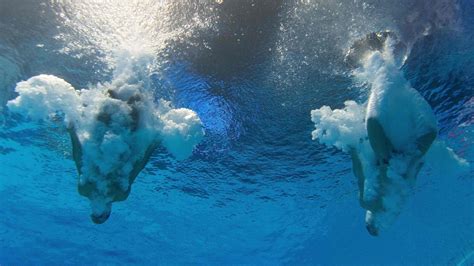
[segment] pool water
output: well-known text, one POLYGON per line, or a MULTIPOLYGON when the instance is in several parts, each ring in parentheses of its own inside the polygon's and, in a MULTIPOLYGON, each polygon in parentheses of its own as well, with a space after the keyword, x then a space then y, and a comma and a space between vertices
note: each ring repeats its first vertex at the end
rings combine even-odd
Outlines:
POLYGON ((392 3, 353 0, 325 1, 314 0, 118 1, 0 0, 0 207, 0 265, 181 265, 185 264, 230 265, 472 265, 474 261, 474 125, 474 4, 471 0, 399 1, 392 3), (408 45, 409 52, 401 70, 408 82, 431 106, 437 122, 438 138, 469 164, 466 169, 426 166, 420 170, 415 187, 396 221, 376 238, 365 229, 364 210, 359 206, 357 181, 353 174, 350 156, 333 147, 322 145, 310 137, 315 126, 311 119, 311 110, 327 106, 342 108, 346 99, 364 103, 369 95, 368 83, 354 79, 352 71, 344 61, 345 54, 354 42, 370 32, 392 30, 408 45), (55 75, 78 89, 90 89, 114 80, 114 73, 141 58, 148 59, 146 69, 130 67, 130 76, 145 83, 154 100, 165 99, 175 107, 191 109, 199 116, 205 135, 188 158, 179 161, 163 146, 159 146, 133 184, 128 200, 115 203, 110 218, 100 226, 90 221, 90 201, 77 192, 78 175, 67 130, 60 121, 35 121, 6 107, 7 101, 16 98, 16 83, 41 74, 55 75))

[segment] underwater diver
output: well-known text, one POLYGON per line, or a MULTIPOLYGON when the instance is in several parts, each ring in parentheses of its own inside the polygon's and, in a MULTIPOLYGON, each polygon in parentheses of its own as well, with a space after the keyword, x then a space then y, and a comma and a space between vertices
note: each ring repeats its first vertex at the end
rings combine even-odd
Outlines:
MULTIPOLYGON (((146 149, 144 153, 133 161, 131 170, 128 174, 128 186, 120 185, 123 180, 119 177, 124 174, 119 172, 123 169, 118 168, 106 174, 106 178, 109 180, 105 194, 98 188, 99 183, 94 181, 80 178, 78 184, 78 192, 83 196, 89 198, 92 202, 96 196, 100 196, 108 199, 105 203, 100 212, 93 211, 91 215, 92 221, 97 224, 101 224, 107 220, 111 213, 111 207, 113 202, 122 201, 126 200, 130 193, 132 184, 137 176, 145 166, 149 160, 153 152, 160 143, 156 141, 150 144, 146 149)), ((121 108, 117 105, 125 104, 131 108, 121 115, 130 118, 123 120, 120 126, 128 131, 132 134, 136 132, 140 119, 140 114, 139 105, 143 97, 138 93, 128 95, 112 89, 110 89, 106 92, 111 99, 117 100, 101 107, 96 119, 97 123, 97 127, 109 127, 114 123, 119 122, 114 120, 121 108)), ((71 139, 73 157, 79 176, 83 176, 83 148, 75 129, 72 125, 67 128, 71 139)), ((99 170, 94 174, 100 175, 99 170)), ((99 165, 103 161, 97 161, 99 165)), ((99 169, 98 164, 94 168, 99 169)))
POLYGON ((375 156, 375 164, 377 169, 376 180, 377 184, 372 186, 371 197, 366 197, 368 178, 364 171, 358 151, 354 149, 350 150, 353 166, 353 172, 357 178, 360 194, 360 206, 367 210, 366 219, 366 225, 370 234, 378 235, 380 229, 393 221, 383 221, 399 215, 402 201, 401 197, 405 198, 409 192, 405 190, 412 187, 423 164, 422 159, 437 136, 436 122, 431 108, 419 93, 403 81, 402 73, 396 69, 403 62, 406 51, 406 46, 398 40, 394 32, 386 31, 385 32, 371 33, 364 38, 354 43, 346 57, 346 61, 352 65, 359 60, 372 60, 376 65, 366 62, 364 67, 376 72, 376 77, 372 80, 371 89, 366 111, 365 124, 369 143, 375 156), (390 164, 400 163, 400 160, 405 164, 395 171, 390 171, 390 164), (412 130, 408 133, 402 130, 412 130), (402 178, 395 178, 398 174, 402 178), (366 59, 367 55, 372 58, 366 59), (393 159, 398 157, 398 161, 393 159))
POLYGON ((369 34, 354 43, 347 53, 345 59, 355 79, 367 85, 370 93, 367 102, 360 104, 353 101, 346 101, 343 109, 332 109, 326 105, 311 111, 311 118, 315 125, 315 129, 312 133, 313 139, 317 139, 322 144, 335 147, 350 154, 354 173, 356 177, 359 190, 359 203, 366 211, 365 221, 368 232, 372 235, 377 235, 395 221, 415 184, 416 178, 424 162, 424 156, 430 148, 437 136, 436 118, 431 108, 424 98, 415 90, 405 78, 401 69, 406 55, 406 47, 393 32, 385 31, 369 34))
POLYGON ((72 145, 72 156, 79 174, 78 192, 90 200, 92 221, 97 224, 104 223, 110 216, 113 202, 124 201, 129 196, 133 182, 147 163, 155 149, 160 145, 164 147, 178 160, 187 158, 204 135, 201 121, 194 111, 183 108, 172 109, 170 102, 162 100, 155 102, 145 83, 146 75, 140 76, 142 69, 146 69, 147 64, 141 64, 139 59, 117 70, 111 82, 97 85, 88 89, 76 90, 66 81, 51 75, 39 75, 18 83, 14 90, 20 95, 6 104, 11 111, 19 113, 36 120, 63 120, 64 125, 69 133, 72 145))

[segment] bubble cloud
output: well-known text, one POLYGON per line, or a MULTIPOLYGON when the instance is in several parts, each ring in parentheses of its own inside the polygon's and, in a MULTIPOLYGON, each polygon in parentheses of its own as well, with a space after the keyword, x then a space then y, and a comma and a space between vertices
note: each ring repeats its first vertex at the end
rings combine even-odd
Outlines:
POLYGON ((110 215, 113 202, 125 200, 128 196, 135 178, 145 166, 156 147, 162 145, 179 161, 190 156, 195 146, 200 142, 204 135, 201 121, 194 111, 182 108, 173 109, 170 102, 162 100, 155 102, 147 87, 145 79, 137 75, 136 67, 142 64, 137 60, 117 69, 111 82, 96 85, 88 89, 77 90, 61 78, 50 75, 39 75, 18 83, 15 90, 20 95, 6 104, 10 111, 22 114, 34 120, 61 120, 70 134, 73 150, 73 157, 79 173, 78 189, 80 194, 90 199, 92 211, 91 217, 94 223, 104 223, 110 215))

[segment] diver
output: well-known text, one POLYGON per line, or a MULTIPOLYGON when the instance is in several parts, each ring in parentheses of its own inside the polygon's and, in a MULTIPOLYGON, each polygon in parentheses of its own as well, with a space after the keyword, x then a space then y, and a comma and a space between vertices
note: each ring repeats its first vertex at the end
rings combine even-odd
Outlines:
POLYGON ((72 145, 72 156, 79 174, 78 193, 90 200, 92 221, 97 224, 104 223, 110 216, 113 202, 124 201, 129 196, 133 182, 149 160, 154 150, 160 145, 164 147, 178 160, 187 158, 204 135, 201 121, 194 111, 184 108, 172 109, 170 102, 162 100, 156 102, 141 80, 130 74, 129 68, 124 68, 123 72, 118 72, 110 83, 99 84, 88 89, 76 90, 66 81, 51 75, 39 75, 18 83, 15 89, 19 96, 8 102, 8 108, 13 112, 21 113, 35 120, 44 120, 63 121, 64 125, 69 133, 72 145))
POLYGON ((423 164, 422 159, 437 136, 437 128, 433 112, 429 105, 417 91, 410 87, 399 69, 404 60, 406 47, 396 36, 393 32, 385 31, 369 34, 362 39, 355 42, 346 55, 346 62, 352 67, 370 68, 374 77, 369 77, 370 89, 370 94, 366 109, 365 124, 368 140, 373 154, 372 163, 375 167, 376 173, 374 177, 368 178, 369 167, 365 166, 361 159, 361 152, 354 147, 350 149, 354 174, 356 177, 359 190, 359 199, 361 207, 367 210, 366 217, 366 226, 370 234, 377 236, 381 227, 387 227, 398 215, 405 198, 414 184, 417 176, 423 164))
MULTIPOLYGON (((105 203, 100 212, 93 211, 91 215, 92 221, 97 224, 104 223, 109 217, 111 213, 111 207, 113 202, 122 201, 126 200, 130 193, 132 184, 137 176, 145 166, 149 160, 153 152, 159 144, 159 142, 153 142, 147 148, 144 153, 132 162, 132 168, 127 177, 129 186, 125 186, 121 185, 122 180, 118 176, 123 175, 120 168, 108 173, 106 177, 108 182, 105 194, 97 187, 99 183, 88 179, 80 178, 78 184, 78 192, 83 196, 89 198, 92 202, 97 197, 103 197, 108 199, 105 203)), ((121 109, 118 105, 125 104, 131 108, 121 115, 127 118, 120 125, 122 129, 126 129, 131 134, 136 133, 140 118, 140 112, 139 108, 142 98, 138 92, 128 95, 112 89, 108 89, 107 92, 109 98, 116 100, 102 106, 96 117, 97 127, 111 128, 112 123, 118 123, 113 119, 121 109)), ((83 150, 82 145, 77 135, 75 128, 71 125, 68 130, 71 140, 73 157, 79 176, 83 177, 83 150)), ((102 163, 101 161, 96 163, 102 163)))

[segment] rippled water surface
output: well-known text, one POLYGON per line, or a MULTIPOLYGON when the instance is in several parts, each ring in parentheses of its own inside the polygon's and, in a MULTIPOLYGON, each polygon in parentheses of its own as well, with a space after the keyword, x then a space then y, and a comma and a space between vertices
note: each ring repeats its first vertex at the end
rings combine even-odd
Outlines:
POLYGON ((0 265, 62 265, 185 264, 392 265, 471 265, 474 261, 474 182, 472 169, 459 175, 424 167, 418 177, 416 188, 395 224, 380 236, 372 237, 366 231, 349 156, 311 140, 311 110, 326 105, 341 108, 345 100, 366 101, 367 86, 354 81, 344 60, 345 53, 354 41, 370 32, 388 30, 396 32, 411 48, 402 70, 412 86, 421 93, 433 108, 439 126, 439 137, 470 163, 474 163, 474 93, 474 4, 471 0, 401 1, 321 0, 118 1, 0 0, 0 166, 0 265), (63 78, 78 89, 109 80, 130 56, 149 56, 153 63, 146 78, 155 97, 169 100, 177 107, 185 107, 196 111, 202 121, 206 135, 191 157, 183 161, 175 161, 164 148, 158 148, 134 184, 129 199, 114 205, 114 212, 106 223, 97 226, 89 220, 89 202, 77 193, 77 177, 68 136, 59 124, 33 122, 10 112, 3 106, 15 96, 15 84, 37 74, 51 74, 63 78))

